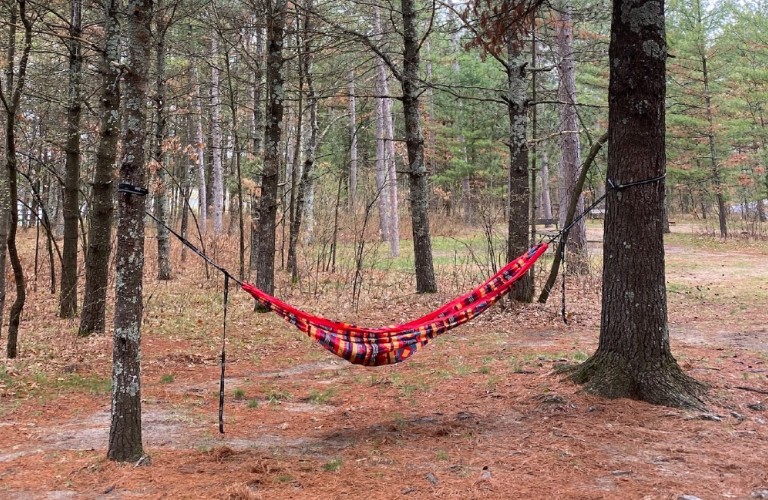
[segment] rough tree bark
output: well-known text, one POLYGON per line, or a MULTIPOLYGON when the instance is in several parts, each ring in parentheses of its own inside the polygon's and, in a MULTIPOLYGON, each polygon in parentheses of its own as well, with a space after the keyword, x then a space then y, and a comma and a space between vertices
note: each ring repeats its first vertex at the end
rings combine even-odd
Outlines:
POLYGON ((69 53, 69 91, 67 109, 67 134, 65 148, 65 172, 63 210, 64 216, 64 231, 59 310, 59 317, 64 318, 73 318, 77 313, 77 288, 78 266, 77 245, 78 241, 79 183, 81 156, 80 145, 82 105, 82 66, 83 62, 82 47, 82 0, 71 0, 71 17, 67 44, 69 53))
MULTIPOLYGON (((117 232, 115 306, 113 350, 111 422, 109 438, 108 458, 118 461, 137 461, 143 454, 141 419, 141 357, 140 348, 142 315, 143 311, 144 225, 145 198, 134 194, 118 193, 118 221, 117 232)), ((120 170, 120 181, 144 188, 146 180, 145 154, 148 74, 151 46, 152 0, 131 0, 127 5, 127 18, 125 25, 127 40, 124 80, 124 101, 125 107, 121 137, 122 155, 120 170)))
POLYGON ((417 33, 417 16, 415 0, 401 0, 401 8, 403 23, 403 62, 401 79, 405 137, 408 160, 408 172, 412 218, 412 229, 417 293, 428 293, 438 291, 434 271, 429 220, 429 197, 426 168, 424 162, 424 142, 421 127, 419 100, 421 90, 419 75, 419 54, 421 43, 417 33))
MULTIPOLYGON (((528 227, 530 227, 528 154, 527 135, 527 112, 526 105, 527 95, 526 66, 528 62, 522 50, 522 43, 513 36, 508 34, 507 45, 507 60, 506 67, 508 82, 509 145, 510 155, 508 186, 508 223, 507 260, 511 261, 530 247, 528 227)), ((512 299, 523 302, 531 302, 534 296, 532 272, 529 272, 517 282, 511 293, 512 299)))
POLYGON ((283 81, 283 50, 286 4, 286 0, 269 0, 267 4, 267 83, 268 103, 265 138, 264 161, 261 184, 261 192, 258 204, 258 243, 256 269, 257 273, 256 284, 263 291, 270 294, 274 292, 274 266, 276 243, 276 220, 278 197, 278 179, 281 155, 280 146, 282 139, 283 104, 285 96, 283 81))
MULTIPOLYGON (((683 373, 670 351, 662 226, 664 184, 663 180, 608 193, 606 208, 604 250, 602 316, 599 344, 596 352, 571 375, 575 381, 586 385, 587 390, 610 398, 629 397, 653 403, 681 407, 701 407, 702 385, 683 373)), ((659 177, 665 170, 665 63, 667 57, 663 0, 614 0, 610 48, 608 179, 623 184, 659 177)))
POLYGON ((100 127, 92 187, 92 200, 89 218, 88 247, 85 263, 85 286, 79 331, 79 335, 87 335, 94 332, 103 332, 105 328, 105 315, 108 268, 111 249, 111 233, 113 216, 114 172, 120 123, 120 70, 117 64, 120 54, 120 33, 117 18, 120 0, 107 0, 104 5, 104 48, 100 64, 101 77, 100 104, 100 127))

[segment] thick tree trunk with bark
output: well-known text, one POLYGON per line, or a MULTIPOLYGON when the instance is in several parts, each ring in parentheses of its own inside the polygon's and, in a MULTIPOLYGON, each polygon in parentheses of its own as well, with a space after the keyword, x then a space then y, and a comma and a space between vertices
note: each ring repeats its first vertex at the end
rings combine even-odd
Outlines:
POLYGON ((115 63, 119 60, 120 50, 120 35, 117 16, 120 0, 106 0, 104 9, 105 17, 104 23, 105 43, 100 68, 102 77, 100 96, 100 127, 92 187, 92 200, 89 218, 88 247, 85 263, 85 287, 79 334, 84 335, 105 330, 105 315, 109 260, 111 249, 111 233, 113 217, 114 171, 120 123, 120 71, 115 63))
POLYGON ((401 7, 403 23, 403 62, 401 79, 405 137, 408 160, 408 168, 416 281, 416 293, 426 293, 437 292, 437 286, 434 272, 429 219, 429 196, 426 167, 424 161, 424 142, 421 127, 419 100, 421 89, 419 83, 419 52, 421 43, 417 33, 417 21, 416 8, 414 0, 401 0, 401 7))
POLYGON ((69 92, 67 110, 67 135, 65 147, 65 173, 63 209, 64 215, 64 231, 59 313, 60 318, 73 318, 77 313, 77 288, 78 266, 77 245, 78 241, 79 185, 81 156, 80 145, 82 105, 82 66, 83 62, 81 38, 82 34, 82 0, 72 0, 68 46, 69 54, 69 92))
MULTIPOLYGON (((528 62, 523 54, 521 44, 510 36, 507 45, 508 106, 509 128, 509 144, 510 156, 508 186, 508 223, 507 260, 511 261, 529 248, 530 206, 530 197, 528 163, 527 128, 526 90, 527 86, 525 66, 528 62)), ((533 300, 533 285, 532 270, 525 274, 512 289, 511 295, 514 300, 528 303, 533 300)))
MULTIPOLYGON (((160 222, 156 224, 156 236, 158 257, 157 270, 157 279, 162 281, 171 279, 170 245, 168 229, 165 227, 169 225, 169 212, 168 203, 170 187, 165 164, 164 145, 166 136, 165 87, 165 43, 166 33, 169 26, 168 22, 164 17, 168 14, 162 13, 156 20, 155 45, 155 134, 153 157, 155 165, 157 182, 154 192, 154 215, 160 222)), ((157 0, 156 8, 158 12, 162 12, 161 0, 157 0)))
POLYGON ((283 82, 283 52, 286 0, 269 0, 267 8, 267 82, 268 104, 266 120, 264 163, 258 207, 258 242, 256 267, 257 275, 256 284, 263 291, 270 294, 274 292, 274 267, 276 244, 276 220, 278 197, 278 179, 280 168, 283 116, 285 93, 283 82))
MULTIPOLYGON (((560 111, 560 147, 561 151, 560 170, 560 188, 559 207, 566 207, 574 193, 581 163, 579 124, 576 106, 577 99, 576 88, 575 60, 573 52, 573 24, 569 0, 565 0, 560 4, 559 18, 556 23, 556 47, 559 77, 558 96, 560 111)), ((585 220, 581 219, 569 230, 568 247, 569 252, 568 269, 570 273, 583 274, 589 272, 585 220)), ((575 213, 582 213, 584 205, 583 198, 580 193, 575 213)), ((559 217, 560 226, 564 228, 566 213, 561 209, 559 217)))
MULTIPOLYGON (((683 373, 670 352, 662 226, 664 180, 609 192, 606 206, 603 281, 602 317, 599 345, 595 354, 576 369, 572 377, 576 382, 585 384, 589 391, 611 398, 630 397, 653 403, 679 407, 701 406, 702 385, 683 373)), ((608 180, 624 184, 655 178, 665 173, 665 63, 667 55, 664 28, 664 0, 614 0, 610 50, 608 180)))
MULTIPOLYGON (((118 461, 137 461, 143 454, 141 419, 141 358, 140 345, 143 308, 144 222, 145 198, 134 194, 119 193, 116 262, 115 314, 114 321, 111 422, 109 438, 108 458, 118 461)), ((127 45, 124 79, 124 97, 125 109, 122 132, 122 157, 120 169, 120 181, 138 187, 144 187, 146 182, 145 154, 148 74, 151 44, 152 0, 134 0, 128 3, 128 14, 126 23, 127 45)))

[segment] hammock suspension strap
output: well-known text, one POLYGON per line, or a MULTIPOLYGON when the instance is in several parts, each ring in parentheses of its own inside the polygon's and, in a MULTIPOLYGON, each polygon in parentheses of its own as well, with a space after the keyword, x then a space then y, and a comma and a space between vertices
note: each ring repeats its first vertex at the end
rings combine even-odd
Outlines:
POLYGON ((221 365, 219 395, 219 412, 218 416, 219 420, 219 431, 222 435, 224 432, 223 422, 224 400, 225 376, 226 356, 225 350, 226 346, 226 337, 227 315, 228 304, 229 284, 229 274, 224 274, 223 299, 223 325, 222 342, 220 360, 221 365))

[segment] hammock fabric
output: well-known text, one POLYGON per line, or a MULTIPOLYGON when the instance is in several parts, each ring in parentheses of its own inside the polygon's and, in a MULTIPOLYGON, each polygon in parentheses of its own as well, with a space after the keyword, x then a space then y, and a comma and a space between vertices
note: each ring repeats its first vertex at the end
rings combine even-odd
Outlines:
POLYGON ((474 318, 486 310, 509 292, 516 281, 522 277, 548 247, 548 243, 540 243, 509 263, 493 276, 473 290, 453 300, 436 310, 408 323, 376 328, 368 328, 331 320, 302 311, 260 290, 253 285, 245 283, 241 287, 253 296, 261 306, 274 312, 319 343, 330 352, 354 364, 377 366, 398 363, 408 358, 420 347, 439 335, 474 318))

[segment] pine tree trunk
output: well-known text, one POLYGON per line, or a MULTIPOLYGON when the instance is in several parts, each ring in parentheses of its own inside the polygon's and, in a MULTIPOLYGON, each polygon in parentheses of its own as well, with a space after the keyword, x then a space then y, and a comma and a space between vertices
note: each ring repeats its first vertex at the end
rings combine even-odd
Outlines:
POLYGON ((117 16, 120 0, 107 0, 104 7, 105 19, 105 44, 101 62, 102 77, 99 139, 97 148, 92 189, 92 200, 89 218, 88 249, 85 262, 85 287, 79 334, 84 335, 105 330, 105 315, 109 260, 111 249, 111 234, 113 217, 114 171, 120 123, 120 70, 113 63, 119 60, 120 50, 120 36, 117 16))
MULTIPOLYGON (((375 172, 377 204, 379 219, 379 232, 381 241, 388 241, 390 233, 390 221, 389 194, 387 186, 387 177, 388 167, 387 156, 388 152, 387 142, 393 139, 387 135, 386 118, 388 108, 386 103, 389 90, 387 79, 387 71, 383 61, 377 57, 376 62, 376 89, 379 96, 376 100, 376 149, 375 172)), ((382 32, 379 7, 377 5, 374 12, 374 30, 377 36, 381 36, 382 32)))
POLYGON ((64 231, 59 313, 60 318, 72 318, 77 314, 78 240, 79 183, 81 156, 80 147, 82 104, 81 88, 83 59, 81 46, 82 28, 82 0, 72 0, 68 46, 69 54, 69 90, 67 114, 67 135, 65 149, 65 171, 63 211, 64 215, 64 231))
POLYGON ((298 271, 297 252, 298 241, 304 213, 307 194, 310 189, 318 142, 318 126, 317 119, 318 97, 315 92, 313 74, 314 50, 311 43, 312 29, 313 31, 311 12, 313 8, 313 0, 305 0, 304 8, 306 13, 304 18, 303 35, 303 44, 301 61, 303 65, 302 73, 306 82, 307 92, 307 106, 309 110, 309 135, 306 141, 304 160, 299 181, 295 205, 295 212, 289 232, 288 268, 293 282, 298 282, 299 275, 298 271))
POLYGON ((384 112, 383 115, 383 124, 386 138, 384 146, 385 147, 386 183, 385 181, 388 199, 387 207, 389 211, 387 219, 388 223, 388 240, 390 244, 390 252, 392 256, 397 257, 400 251, 398 197, 398 184, 396 166, 396 158, 394 144, 394 131, 392 105, 392 98, 384 98, 383 103, 384 112))
POLYGON ((412 229, 417 293, 429 293, 437 291, 433 262, 429 217, 429 197, 426 168, 424 162, 424 143, 422 134, 419 104, 419 97, 421 90, 419 82, 419 61, 420 39, 417 33, 417 14, 414 0, 401 0, 401 7, 403 23, 403 60, 401 84, 403 92, 402 97, 404 120, 405 139, 409 165, 408 170, 412 219, 412 229))
MULTIPOLYGON (((154 199, 154 215, 160 222, 156 224, 156 233, 158 260, 157 279, 162 281, 171 279, 172 272, 171 268, 169 232, 166 228, 169 224, 169 214, 168 201, 170 188, 167 175, 163 148, 166 135, 165 90, 165 36, 169 26, 164 13, 156 17, 155 47, 155 136, 153 158, 155 163, 157 183, 153 193, 154 199)), ((156 12, 162 12, 162 0, 156 0, 156 12)))
MULTIPOLYGON (((252 119, 254 132, 253 141, 253 153, 256 158, 262 157, 265 130, 264 125, 264 59, 265 53, 262 27, 257 27, 254 59, 253 108, 252 119)), ((258 220, 259 212, 257 195, 252 192, 251 199, 250 249, 249 270, 254 271, 257 266, 259 225, 258 220)), ((261 184, 261 173, 255 168, 251 179, 257 187, 261 184)))
MULTIPOLYGON (((588 390, 607 397, 630 397, 653 403, 680 407, 701 405, 701 385, 683 373, 671 353, 669 342, 662 220, 664 180, 609 192, 606 205, 601 329, 598 350, 572 375, 576 382, 585 384, 588 390)), ((614 4, 610 48, 608 179, 623 184, 654 178, 665 172, 665 62, 667 57, 664 30, 664 0, 616 0, 614 4)))
POLYGON ((354 210, 356 204, 357 190, 357 176, 358 162, 357 139, 356 99, 355 94, 355 74, 353 69, 348 70, 348 102, 349 124, 348 126, 350 142, 349 169, 349 185, 348 189, 349 199, 349 207, 354 210))
MULTIPOLYGON (((13 270, 16 297, 10 309, 7 345, 7 358, 15 358, 18 353, 17 341, 21 317, 26 298, 25 279, 16 244, 16 234, 18 226, 18 192, 17 179, 16 124, 15 116, 19 110, 32 43, 32 23, 26 13, 26 1, 18 0, 17 7, 12 5, 9 23, 9 48, 7 54, 7 65, 5 94, 6 122, 5 140, 6 156, 7 186, 0 186, 4 200, 0 201, 0 217, 7 221, 3 228, 7 228, 7 250, 10 263, 13 270), (14 75, 16 32, 16 24, 20 19, 24 30, 22 53, 15 73, 18 80, 14 83, 14 75)), ((0 258, 4 258, 6 248, 0 248, 0 258)))
POLYGON ((205 160, 206 156, 205 145, 205 136, 203 130, 201 86, 196 69, 193 73, 195 80, 196 94, 194 98, 194 114, 197 139, 196 144, 198 191, 199 219, 200 231, 202 235, 206 235, 207 223, 207 202, 208 202, 206 169, 205 160))
MULTIPOLYGON (((527 98, 526 59, 522 52, 521 43, 509 36, 507 43, 507 58, 509 137, 510 160, 508 188, 508 225, 507 260, 511 261, 529 248, 530 204, 527 134, 527 111, 525 103, 527 98)), ((533 299, 533 286, 532 271, 529 272, 517 282, 511 293, 513 300, 530 303, 533 299)))
POLYGON ((551 220, 553 216, 550 193, 549 180, 549 166, 547 153, 544 151, 541 156, 541 169, 540 173, 541 183, 541 214, 544 219, 551 220))
POLYGON ((211 34, 211 115, 212 181, 213 225, 214 234, 221 235, 223 231, 224 197, 222 153, 221 99, 220 94, 220 71, 218 65, 219 61, 218 52, 218 34, 214 30, 211 34))
MULTIPOLYGON (((143 454, 141 419, 141 357, 140 346, 143 303, 142 276, 144 265, 144 217, 145 197, 119 192, 116 261, 116 276, 112 384, 112 403, 108 458, 121 462, 138 460, 143 454)), ((126 23, 127 45, 124 79, 124 111, 122 134, 122 158, 120 168, 120 181, 144 188, 146 181, 145 155, 148 73, 151 48, 152 0, 136 0, 130 4, 126 23)))
MULTIPOLYGON (((558 96, 560 111, 560 147, 561 151, 560 172, 560 207, 566 207, 574 192, 575 185, 579 176, 581 166, 579 123, 576 107, 577 98, 576 89, 575 59, 573 52, 573 24, 569 0, 564 0, 560 6, 559 17, 555 25, 556 32, 559 79, 558 96)), ((581 219, 569 230, 568 243, 569 258, 567 268, 569 273, 582 274, 589 273, 589 263, 587 249, 585 220, 581 219)), ((579 195, 576 213, 581 214, 584 209, 583 196, 579 195)), ((561 210, 559 216, 560 227, 564 227, 566 212, 561 210)))
POLYGON ((263 291, 270 294, 274 292, 274 268, 276 244, 276 220, 278 197, 278 179, 280 168, 283 116, 283 104, 285 97, 283 83, 283 65, 284 61, 282 52, 286 11, 286 0, 269 0, 267 8, 267 81, 268 107, 266 121, 264 164, 261 184, 262 188, 258 204, 258 242, 256 267, 257 275, 256 284, 263 291))

